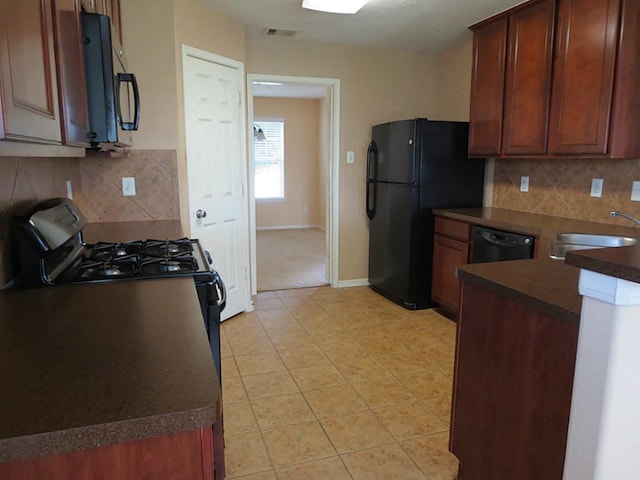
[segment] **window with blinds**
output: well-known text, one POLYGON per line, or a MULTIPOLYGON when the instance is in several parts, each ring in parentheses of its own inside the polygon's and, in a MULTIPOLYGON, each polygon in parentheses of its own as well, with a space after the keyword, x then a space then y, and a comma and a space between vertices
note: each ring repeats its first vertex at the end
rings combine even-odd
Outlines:
POLYGON ((254 131, 254 178, 255 182, 254 186, 255 198, 263 200, 284 200, 284 120, 256 120, 255 127, 262 130, 264 134, 264 139, 254 131))

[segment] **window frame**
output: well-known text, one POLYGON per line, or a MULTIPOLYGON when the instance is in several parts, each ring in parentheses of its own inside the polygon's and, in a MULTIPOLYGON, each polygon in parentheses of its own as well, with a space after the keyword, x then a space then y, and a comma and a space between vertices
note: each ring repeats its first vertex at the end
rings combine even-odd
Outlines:
POLYGON ((268 197, 258 197, 255 183, 256 181, 256 152, 255 145, 256 141, 254 138, 253 159, 254 197, 255 201, 259 203, 282 203, 286 201, 285 169, 285 137, 286 123, 285 118, 281 117, 254 117, 253 124, 262 128, 263 124, 268 123, 282 123, 282 153, 281 168, 282 196, 268 197))

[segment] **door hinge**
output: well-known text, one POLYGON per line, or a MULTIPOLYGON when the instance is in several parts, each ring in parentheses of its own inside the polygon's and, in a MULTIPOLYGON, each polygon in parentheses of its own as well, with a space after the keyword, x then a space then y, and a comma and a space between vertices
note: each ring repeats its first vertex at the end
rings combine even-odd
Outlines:
POLYGON ((242 93, 239 89, 238 92, 238 105, 242 106, 242 93))
POLYGON ((244 197, 245 195, 245 186, 244 182, 241 182, 241 196, 244 197))

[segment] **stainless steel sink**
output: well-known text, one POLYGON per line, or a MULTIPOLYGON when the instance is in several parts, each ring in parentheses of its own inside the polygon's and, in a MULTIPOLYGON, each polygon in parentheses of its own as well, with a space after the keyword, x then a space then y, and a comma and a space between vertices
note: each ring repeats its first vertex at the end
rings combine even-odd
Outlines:
POLYGON ((587 246, 602 247, 612 247, 625 246, 637 244, 639 240, 636 238, 610 235, 575 233, 559 233, 557 236, 557 240, 562 243, 574 244, 587 246))
POLYGON ((611 235, 576 233, 558 233, 555 239, 549 241, 549 254, 551 258, 558 259, 564 259, 567 251, 611 247, 617 247, 638 244, 640 239, 631 237, 611 235))

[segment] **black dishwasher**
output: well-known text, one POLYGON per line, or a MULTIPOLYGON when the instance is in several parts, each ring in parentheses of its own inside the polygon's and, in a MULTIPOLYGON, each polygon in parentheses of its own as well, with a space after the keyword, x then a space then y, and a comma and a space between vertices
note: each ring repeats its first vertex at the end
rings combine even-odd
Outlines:
POLYGON ((533 257, 534 241, 534 237, 530 236, 483 227, 478 226, 474 226, 473 229, 472 263, 491 262, 522 259, 529 259, 533 257))

